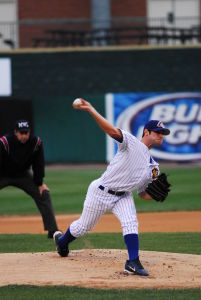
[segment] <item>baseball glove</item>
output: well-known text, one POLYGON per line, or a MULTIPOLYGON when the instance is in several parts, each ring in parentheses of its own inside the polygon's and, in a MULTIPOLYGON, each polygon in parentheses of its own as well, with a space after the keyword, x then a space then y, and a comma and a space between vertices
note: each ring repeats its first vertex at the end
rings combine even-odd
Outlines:
POLYGON ((169 192, 170 192, 170 188, 171 184, 169 183, 167 179, 167 175, 164 173, 162 173, 155 179, 150 183, 149 184, 145 191, 155 200, 161 202, 163 202, 166 198, 167 197, 169 192))

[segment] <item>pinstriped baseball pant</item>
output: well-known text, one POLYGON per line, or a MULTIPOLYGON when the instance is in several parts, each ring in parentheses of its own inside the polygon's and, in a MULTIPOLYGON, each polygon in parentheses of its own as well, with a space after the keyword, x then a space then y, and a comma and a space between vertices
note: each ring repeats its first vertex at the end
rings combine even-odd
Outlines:
POLYGON ((132 234, 130 233, 138 234, 138 222, 133 197, 131 192, 126 192, 126 194, 122 196, 117 196, 109 194, 106 190, 103 191, 97 187, 101 184, 100 179, 93 181, 89 186, 84 205, 82 213, 79 219, 73 222, 70 226, 70 232, 74 237, 78 237, 83 235, 89 231, 92 230, 102 215, 107 211, 112 211, 119 220, 121 224, 123 235, 132 234))

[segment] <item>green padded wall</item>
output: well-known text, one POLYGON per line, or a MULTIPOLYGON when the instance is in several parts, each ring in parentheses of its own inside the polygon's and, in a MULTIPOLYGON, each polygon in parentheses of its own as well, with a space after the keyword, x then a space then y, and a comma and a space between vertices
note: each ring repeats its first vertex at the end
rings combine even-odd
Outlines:
MULTIPOLYGON (((46 98, 37 98, 33 101, 35 121, 35 133, 41 136, 44 142, 46 158, 46 162, 67 162, 65 161, 74 162, 101 162, 105 160, 105 135, 88 113, 81 111, 74 110, 72 107, 72 103, 73 99, 70 97, 50 97, 46 98)), ((104 97, 100 96, 88 97, 86 96, 101 114, 105 115, 104 108, 104 97)))
POLYGON ((162 91, 166 92, 189 91, 201 91, 201 47, 151 48, 145 47, 143 48, 115 49, 106 51, 101 49, 82 51, 78 49, 72 50, 46 50, 16 51, 4 53, 0 53, 0 57, 10 57, 12 61, 12 98, 23 100, 28 99, 32 100, 35 133, 41 136, 44 142, 47 162, 105 162, 105 136, 87 113, 74 111, 71 106, 73 99, 81 96, 86 97, 93 102, 97 109, 104 114, 104 94, 110 92, 141 92, 162 91))

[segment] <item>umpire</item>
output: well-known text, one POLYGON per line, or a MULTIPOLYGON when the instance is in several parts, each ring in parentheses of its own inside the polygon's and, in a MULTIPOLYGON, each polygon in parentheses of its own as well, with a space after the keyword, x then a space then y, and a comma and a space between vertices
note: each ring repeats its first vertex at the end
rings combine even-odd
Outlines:
POLYGON ((13 133, 4 135, 0 139, 0 189, 1 189, 7 186, 14 186, 21 189, 33 198, 41 214, 43 220, 44 230, 48 230, 48 238, 52 238, 55 231, 58 230, 55 217, 50 195, 48 187, 42 182, 45 175, 45 168, 43 144, 40 138, 32 134, 31 135, 30 123, 26 120, 20 120, 16 122, 15 128, 13 133))

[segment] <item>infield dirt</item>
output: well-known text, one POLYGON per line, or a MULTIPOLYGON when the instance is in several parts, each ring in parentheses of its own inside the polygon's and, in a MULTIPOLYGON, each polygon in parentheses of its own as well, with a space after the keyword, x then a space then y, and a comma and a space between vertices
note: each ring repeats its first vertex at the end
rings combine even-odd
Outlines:
MULTIPOLYGON (((165 212, 143 213, 139 213, 137 214, 139 222, 139 232, 201 232, 201 211, 195 211, 185 212, 178 211, 180 212, 165 212)), ((44 233, 41 217, 39 216, 0 216, 0 234, 9 233, 44 233)), ((114 215, 110 214, 104 214, 101 218, 91 233, 98 232, 121 232, 121 228, 120 223, 114 215)), ((57 215, 56 217, 58 224, 59 230, 65 231, 70 224, 80 216, 77 214, 75 215, 57 215)))

